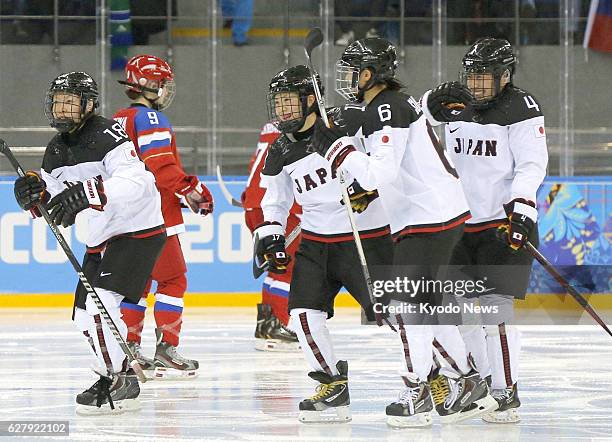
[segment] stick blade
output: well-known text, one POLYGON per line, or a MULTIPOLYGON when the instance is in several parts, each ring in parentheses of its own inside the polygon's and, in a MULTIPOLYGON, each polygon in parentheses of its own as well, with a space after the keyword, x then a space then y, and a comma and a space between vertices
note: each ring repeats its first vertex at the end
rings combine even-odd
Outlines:
POLYGON ((323 34, 321 29, 317 27, 311 29, 305 39, 304 43, 304 47, 308 56, 310 57, 312 50, 318 46, 323 42, 323 34))

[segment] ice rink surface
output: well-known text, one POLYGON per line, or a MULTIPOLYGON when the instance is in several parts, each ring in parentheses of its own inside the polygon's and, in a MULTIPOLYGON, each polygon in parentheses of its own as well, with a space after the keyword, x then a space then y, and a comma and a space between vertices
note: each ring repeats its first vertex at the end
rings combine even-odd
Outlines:
MULTIPOLYGON (((315 382, 306 377, 308 369, 301 353, 287 354, 257 352, 253 347, 255 309, 187 309, 180 349, 184 355, 200 360, 199 378, 188 381, 152 381, 142 385, 142 411, 115 416, 81 417, 74 414, 75 395, 90 386, 96 379, 90 369, 90 357, 85 343, 71 323, 69 311, 61 310, 0 310, 0 420, 69 420, 71 440, 112 441, 168 440, 297 441, 306 440, 333 441, 350 440, 373 441, 493 441, 612 440, 612 339, 596 326, 523 326, 520 391, 522 420, 520 424, 497 425, 475 420, 451 426, 441 426, 436 419, 431 429, 394 430, 385 425, 384 407, 394 400, 402 385, 397 374, 399 351, 397 340, 390 331, 360 325, 357 310, 339 309, 329 324, 338 357, 349 360, 349 380, 353 421, 348 424, 302 424, 297 421, 297 402, 314 393, 315 382)), ((153 350, 153 327, 151 310, 147 316, 143 347, 149 355, 153 350)))

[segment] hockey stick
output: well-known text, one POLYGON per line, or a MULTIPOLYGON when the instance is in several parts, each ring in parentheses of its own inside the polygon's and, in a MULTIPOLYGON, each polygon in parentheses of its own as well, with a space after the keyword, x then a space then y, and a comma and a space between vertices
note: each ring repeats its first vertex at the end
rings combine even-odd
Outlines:
MULTIPOLYGON (((262 263, 258 262, 256 254, 253 258, 253 275, 256 280, 268 269, 267 260, 262 263)), ((301 232, 301 224, 298 224, 288 235, 285 240, 285 250, 294 242, 301 232)), ((254 240, 254 250, 257 250, 257 245, 259 241, 259 237, 256 233, 254 240)))
MULTIPOLYGON (((376 301, 373 292, 373 286, 367 263, 350 201, 343 172, 339 169, 338 173, 343 200, 346 208, 353 235, 366 284, 370 300, 374 305, 376 301)), ((317 103, 322 120, 328 128, 330 125, 325 108, 325 104, 317 83, 312 61, 311 56, 313 49, 319 46, 323 41, 323 34, 320 28, 312 28, 305 39, 304 46, 317 103)), ((380 313, 374 312, 377 325, 382 327, 383 321, 387 323, 392 330, 396 332, 395 327, 390 323, 388 319, 383 317, 380 313)))
MULTIPOLYGON (((73 267, 86 290, 87 294, 91 296, 101 315, 103 317, 122 350, 127 357, 130 365, 134 370, 138 378, 142 383, 146 383, 146 377, 136 359, 119 332, 116 325, 94 289, 84 274, 82 268, 58 227, 53 223, 47 210, 42 204, 37 204, 38 208, 73 267)), ((25 172, 5 141, 0 138, 0 153, 4 154, 20 177, 26 177, 25 172)))
POLYGON ((587 300, 569 283, 539 251, 531 242, 527 241, 524 246, 527 250, 544 268, 584 309, 612 338, 612 332, 601 318, 589 304, 587 300))
POLYGON ((216 172, 219 184, 222 192, 224 196, 228 203, 235 207, 243 207, 242 203, 234 198, 229 191, 226 186, 221 174, 221 170, 219 164, 216 167, 216 172))

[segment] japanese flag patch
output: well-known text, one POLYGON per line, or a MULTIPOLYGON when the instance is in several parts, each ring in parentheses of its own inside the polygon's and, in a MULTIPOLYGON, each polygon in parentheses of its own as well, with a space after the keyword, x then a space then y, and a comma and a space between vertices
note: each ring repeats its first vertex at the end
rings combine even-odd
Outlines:
POLYGON ((534 135, 536 138, 545 137, 545 129, 543 124, 533 125, 534 135))
POLYGON ((135 147, 131 146, 133 147, 123 149, 123 152, 127 161, 129 162, 132 161, 136 161, 139 159, 135 147))

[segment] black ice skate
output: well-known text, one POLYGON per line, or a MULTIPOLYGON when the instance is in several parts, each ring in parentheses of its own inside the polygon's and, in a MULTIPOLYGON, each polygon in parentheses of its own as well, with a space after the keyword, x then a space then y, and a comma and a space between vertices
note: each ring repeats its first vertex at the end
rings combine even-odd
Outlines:
POLYGON ((390 426, 399 428, 418 427, 424 427, 432 425, 432 421, 431 412, 434 408, 429 385, 425 382, 413 382, 405 379, 407 388, 401 392, 397 401, 392 403, 386 407, 387 423, 390 426))
POLYGON ((491 393, 498 405, 498 409, 482 416, 483 420, 490 423, 515 423, 520 422, 520 417, 518 413, 518 409, 521 404, 518 395, 517 385, 516 382, 513 386, 503 389, 495 389, 491 393))
POLYGON ((103 376, 88 389, 77 395, 76 400, 77 404, 76 413, 80 415, 91 415, 120 414, 127 411, 136 411, 140 409, 140 404, 138 397, 140 393, 140 389, 138 381, 133 369, 116 374, 111 377, 103 376))
POLYGON ((340 374, 333 376, 321 371, 311 372, 307 375, 321 384, 317 388, 317 393, 313 396, 300 402, 299 407, 300 413, 299 420, 305 423, 338 422, 349 422, 351 418, 349 406, 350 400, 348 385, 348 365, 346 361, 338 361, 336 367, 340 374))
POLYGON ((257 324, 255 332, 255 349, 263 351, 282 352, 292 352, 299 351, 300 348, 297 335, 285 327, 277 317, 273 315, 271 306, 266 304, 258 304, 257 324))
POLYGON ((128 347, 138 362, 144 372, 147 379, 153 379, 155 367, 154 360, 146 357, 142 353, 142 351, 139 343, 130 341, 127 342, 128 347))
POLYGON ((155 369, 154 375, 155 379, 189 379, 197 377, 197 369, 200 367, 198 361, 185 358, 178 354, 176 347, 162 341, 162 331, 156 328, 157 345, 154 359, 155 369))
POLYGON ((456 423, 469 419, 479 417, 496 409, 498 405, 490 394, 486 381, 482 379, 478 373, 474 370, 467 374, 455 379, 442 375, 436 370, 433 374, 430 384, 436 410, 440 417, 441 422, 445 424, 450 423, 456 423))

